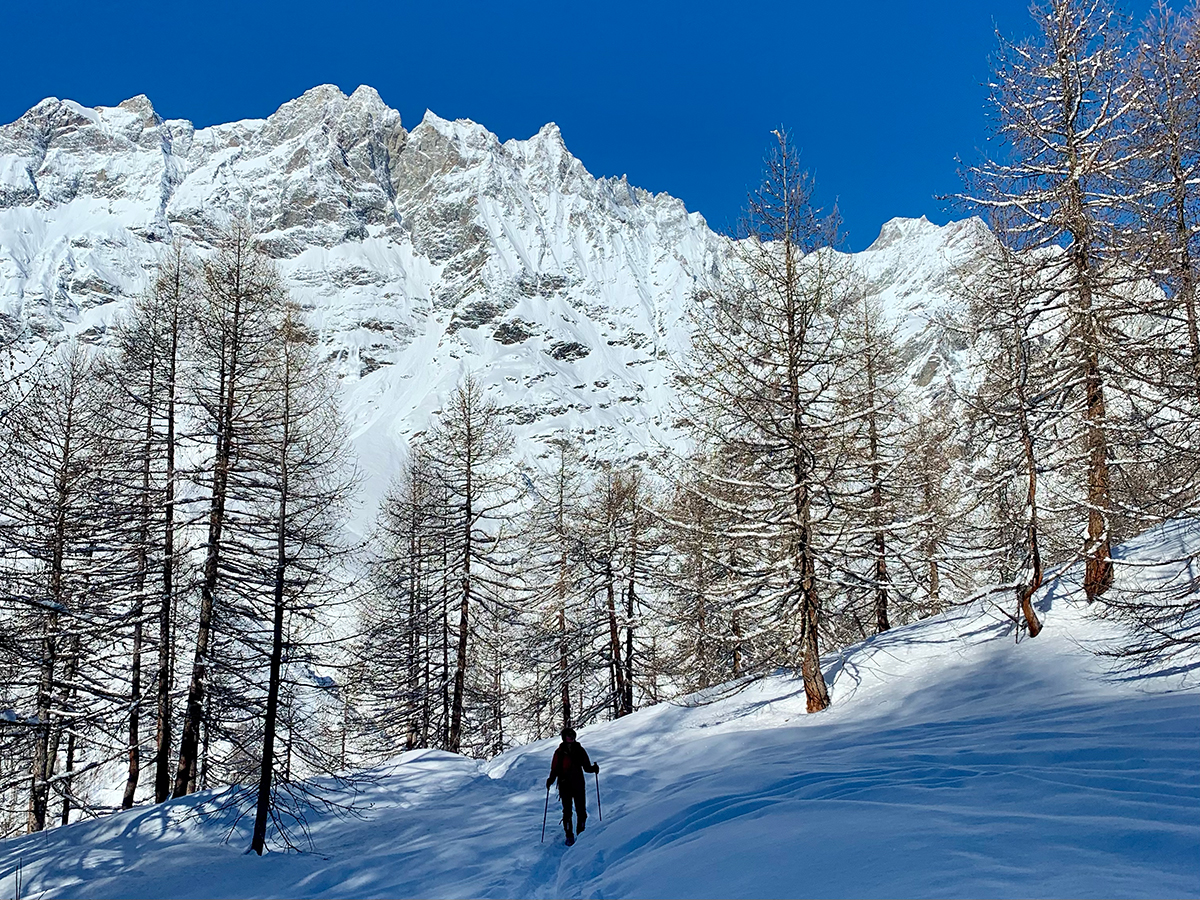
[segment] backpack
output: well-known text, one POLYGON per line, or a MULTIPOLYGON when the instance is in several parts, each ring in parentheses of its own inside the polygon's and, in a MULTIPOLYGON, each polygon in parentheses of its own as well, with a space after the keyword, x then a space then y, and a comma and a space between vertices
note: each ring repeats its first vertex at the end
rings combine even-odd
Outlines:
POLYGON ((575 783, 583 779, 582 763, 576 756, 573 748, 581 746, 577 743, 568 744, 564 742, 560 748, 561 758, 561 771, 559 777, 560 782, 565 782, 575 783))

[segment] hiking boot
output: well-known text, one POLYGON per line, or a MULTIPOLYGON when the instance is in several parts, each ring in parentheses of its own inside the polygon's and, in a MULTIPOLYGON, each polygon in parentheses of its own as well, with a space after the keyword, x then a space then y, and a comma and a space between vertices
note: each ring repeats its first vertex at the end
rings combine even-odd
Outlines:
POLYGON ((577 833, 582 833, 585 829, 586 817, 578 819, 577 827, 576 829, 577 833))
POLYGON ((571 830, 566 830, 565 842, 567 846, 572 846, 575 842, 575 837, 571 830))

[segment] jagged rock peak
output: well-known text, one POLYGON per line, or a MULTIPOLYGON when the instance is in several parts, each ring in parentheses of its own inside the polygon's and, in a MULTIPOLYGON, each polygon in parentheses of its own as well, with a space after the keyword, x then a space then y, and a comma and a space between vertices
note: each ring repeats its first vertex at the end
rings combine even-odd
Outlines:
POLYGON ((537 135, 538 138, 553 141, 565 146, 563 140, 559 126, 554 122, 550 122, 542 126, 537 135))
POLYGON ((7 143, 29 138, 42 145, 92 126, 107 136, 124 136, 135 140, 142 130, 159 126, 162 122, 148 97, 138 95, 121 102, 115 107, 98 106, 93 108, 86 107, 73 100, 50 97, 43 99, 13 123, 0 126, 0 151, 4 150, 7 143))
POLYGON ((396 111, 387 106, 378 93, 373 87, 366 85, 359 85, 348 98, 348 103, 353 106, 373 112, 395 113, 396 111))
POLYGON ((567 148, 559 127, 551 121, 540 128, 538 132, 527 140, 512 139, 505 142, 504 146, 507 151, 526 159, 543 158, 556 164, 567 158, 574 159, 567 148))
POLYGON ((370 128, 395 132, 402 131, 400 114, 385 104, 373 88, 361 85, 348 97, 337 85, 327 84, 311 88, 300 97, 282 104, 277 111, 269 116, 260 133, 260 139, 267 144, 283 143, 316 128, 329 127, 361 133, 370 128))
POLYGON ((940 226, 929 221, 923 214, 920 218, 895 217, 884 224, 877 239, 868 247, 866 252, 884 251, 897 246, 913 246, 920 244, 946 246, 962 243, 978 246, 984 241, 990 240, 991 233, 984 222, 976 216, 949 223, 945 226, 940 226))
POLYGON ((920 218, 894 217, 883 224, 879 235, 867 250, 881 250, 899 241, 905 240, 928 234, 937 234, 941 229, 929 221, 923 214, 920 218))
POLYGON ((455 145, 460 151, 478 151, 493 152, 499 149, 500 143, 497 137, 485 127, 469 119, 448 120, 427 109, 420 123, 412 132, 413 140, 419 141, 430 136, 434 137, 434 143, 445 141, 455 145))
POLYGON ((140 94, 125 100, 118 104, 118 108, 140 117, 146 125, 158 124, 161 120, 149 98, 144 94, 140 94))
MULTIPOLYGON (((669 440, 673 391, 668 360, 688 346, 688 311, 697 292, 721 278, 729 260, 729 244, 677 198, 633 187, 625 177, 595 179, 568 150, 559 127, 551 122, 525 138, 504 141, 473 120, 447 120, 429 111, 410 134, 374 89, 362 85, 348 95, 336 85, 321 85, 280 106, 270 116, 195 129, 183 119, 161 120, 145 96, 94 109, 50 97, 13 124, 0 126, 0 332, 49 342, 71 333, 101 341, 114 314, 147 285, 163 242, 179 236, 206 252, 234 217, 250 222, 296 300, 310 310, 346 391, 346 408, 379 495, 406 434, 422 429, 463 370, 481 371, 526 438, 565 431, 582 433, 614 455, 669 440)), ((972 245, 967 223, 939 228, 924 220, 894 220, 875 245, 887 250, 858 255, 865 275, 890 315, 903 318, 912 373, 933 373, 916 383, 924 391, 961 367, 955 349, 934 332, 928 312, 953 297, 958 260, 972 245)))

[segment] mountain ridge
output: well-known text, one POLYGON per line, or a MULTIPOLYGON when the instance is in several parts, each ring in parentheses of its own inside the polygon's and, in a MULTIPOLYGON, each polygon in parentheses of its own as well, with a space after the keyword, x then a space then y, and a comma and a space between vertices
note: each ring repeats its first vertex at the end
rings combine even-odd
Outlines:
MULTIPOLYGON (((466 370, 480 372, 534 458, 545 437, 566 431, 589 443, 592 453, 613 458, 645 453, 671 442, 672 362, 687 352, 689 303, 696 292, 715 285, 729 265, 732 244, 677 198, 643 190, 620 178, 595 178, 569 150, 552 122, 527 139, 502 141, 477 122, 444 119, 430 111, 409 131, 373 89, 363 85, 350 94, 323 84, 284 104, 271 116, 197 128, 184 119, 162 119, 144 95, 90 110, 72 101, 49 98, 0 130, 0 338, 20 347, 58 341, 72 333, 99 342, 124 301, 146 287, 161 248, 178 237, 206 253, 234 217, 249 221, 295 299, 307 310, 342 381, 351 431, 376 493, 393 470, 408 437, 425 427, 439 400, 466 370)), ((913 392, 928 391, 935 375, 961 367, 957 349, 933 322, 935 309, 953 299, 956 273, 988 237, 978 219, 938 226, 921 220, 893 219, 870 248, 852 256, 903 337, 913 392)))

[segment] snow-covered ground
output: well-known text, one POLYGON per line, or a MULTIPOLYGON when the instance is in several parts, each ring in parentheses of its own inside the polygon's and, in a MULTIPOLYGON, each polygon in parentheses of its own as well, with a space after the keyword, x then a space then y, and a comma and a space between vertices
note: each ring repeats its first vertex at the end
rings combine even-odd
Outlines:
MULTIPOLYGON (((580 739, 599 764, 603 822, 597 814, 593 780, 589 780, 590 825, 573 848, 564 847, 552 795, 544 845, 539 839, 552 741, 518 748, 486 763, 430 751, 407 753, 380 769, 361 795, 362 818, 312 813, 313 851, 250 856, 245 826, 231 834, 221 816, 195 817, 196 798, 149 807, 0 844, 0 896, 14 896, 16 865, 23 867, 23 896, 155 897, 270 896, 678 897, 840 896, 1200 896, 1200 694, 1195 657, 1163 663, 1156 672, 1117 675, 1092 651, 1119 637, 1114 626, 1090 616, 1069 573, 1038 595, 1046 629, 1038 638, 1015 643, 1009 621, 982 608, 962 610, 876 637, 824 660, 835 704, 820 715, 806 716, 799 679, 780 675, 697 706, 662 705, 581 732, 580 739)), ((1119 586, 1128 589, 1179 573, 1151 564, 1200 547, 1200 525, 1175 523, 1125 545, 1119 586)))

